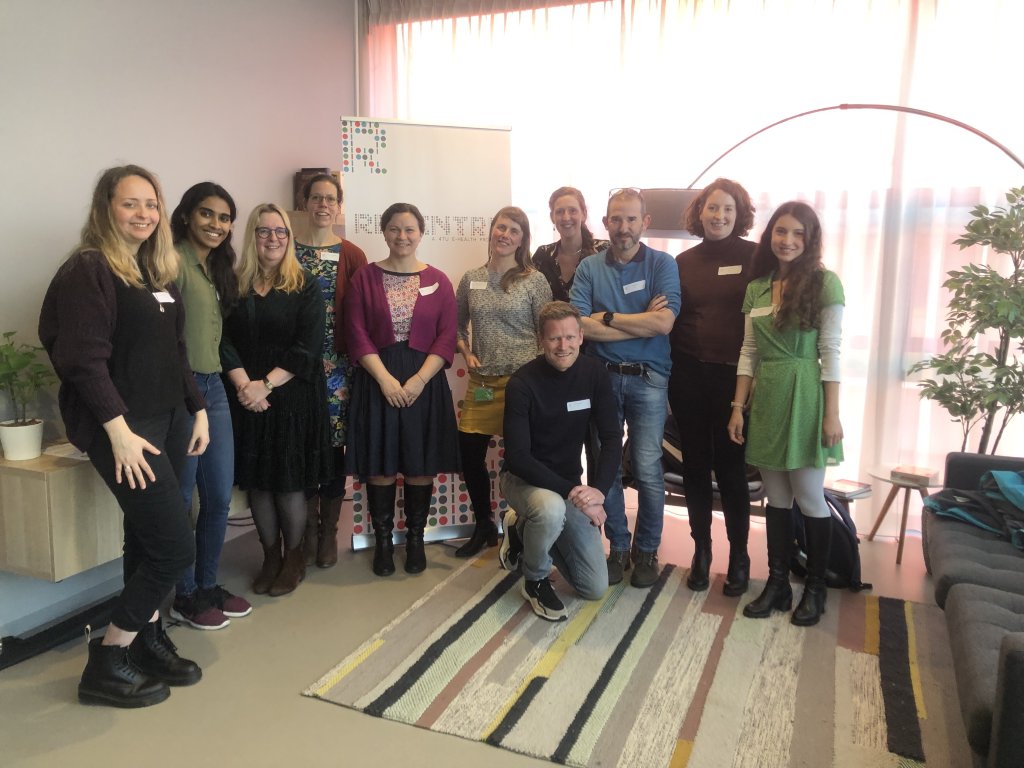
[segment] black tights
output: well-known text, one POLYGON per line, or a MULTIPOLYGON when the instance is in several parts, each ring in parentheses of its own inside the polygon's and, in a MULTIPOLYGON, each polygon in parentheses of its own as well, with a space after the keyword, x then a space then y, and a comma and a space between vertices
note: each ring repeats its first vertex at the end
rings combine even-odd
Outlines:
POLYGON ((347 477, 344 473, 345 461, 345 447, 335 447, 334 452, 334 463, 337 476, 332 480, 305 491, 305 497, 309 499, 318 496, 324 499, 335 499, 344 495, 346 488, 347 477))
POLYGON ((249 505, 259 537, 264 544, 269 545, 276 541, 279 531, 283 533, 284 549, 289 550, 299 546, 304 533, 307 513, 304 491, 298 491, 282 493, 260 490, 249 490, 249 505))
POLYGON ((463 477, 471 502, 476 520, 491 520, 491 486, 490 479, 486 466, 486 457, 488 446, 492 436, 474 433, 468 433, 459 431, 459 444, 463 469, 463 477))

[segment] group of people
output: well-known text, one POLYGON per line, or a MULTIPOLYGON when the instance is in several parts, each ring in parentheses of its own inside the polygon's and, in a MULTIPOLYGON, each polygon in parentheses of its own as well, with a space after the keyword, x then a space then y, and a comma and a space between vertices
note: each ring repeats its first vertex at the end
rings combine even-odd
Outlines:
POLYGON ((248 217, 240 255, 230 245, 237 207, 225 188, 208 181, 190 187, 169 217, 156 176, 131 164, 101 174, 79 245, 56 273, 43 301, 38 332, 61 380, 60 405, 70 441, 85 452, 124 510, 124 586, 104 637, 92 640, 78 695, 82 701, 124 707, 148 706, 168 698, 170 685, 193 685, 203 674, 197 664, 179 656, 161 624, 159 606, 173 588, 172 617, 199 629, 218 629, 253 610, 249 601, 216 583, 233 485, 245 491, 264 555, 252 592, 277 596, 296 590, 310 564, 330 568, 338 559, 336 535, 347 474, 363 479, 375 544, 371 570, 380 577, 395 573, 393 536, 400 476, 405 533, 405 572, 425 570, 424 537, 436 474, 462 472, 474 513, 474 532, 455 554, 466 558, 500 542, 485 455, 495 436, 504 436, 505 458, 497 484, 508 504, 498 558, 502 567, 523 570, 522 594, 539 617, 560 621, 567 613, 549 578, 554 564, 582 598, 597 599, 632 568, 630 584, 643 589, 657 582, 664 502, 660 444, 669 403, 680 427, 694 556, 687 582, 693 591, 709 588, 713 473, 720 491, 731 548, 724 593, 741 596, 749 585, 747 461, 761 468, 768 496, 769 581, 743 613, 756 618, 792 607, 788 571, 794 497, 807 519, 808 579, 792 622, 813 625, 824 610, 828 533, 823 491, 824 465, 842 458, 838 402, 838 351, 843 295, 837 276, 821 267, 821 232, 815 212, 802 203, 787 203, 774 213, 758 245, 741 239, 753 225, 753 205, 740 184, 719 178, 685 212, 686 227, 704 240, 675 259, 640 242, 649 220, 640 190, 614 190, 603 219, 610 240, 594 239, 582 193, 570 186, 557 189, 548 202, 559 240, 532 253, 529 219, 520 208, 504 207, 491 219, 485 264, 465 272, 455 289, 446 274, 417 256, 426 221, 416 205, 395 202, 380 217, 388 257, 376 263, 332 230, 343 196, 337 178, 315 175, 302 188, 303 213, 295 223, 276 203, 258 204, 248 217), (621 466, 623 429, 628 428, 639 506, 632 534, 626 518, 621 466), (469 380, 458 421, 447 376, 457 351, 464 358, 469 380), (199 503, 194 532, 186 512, 197 489, 199 503))

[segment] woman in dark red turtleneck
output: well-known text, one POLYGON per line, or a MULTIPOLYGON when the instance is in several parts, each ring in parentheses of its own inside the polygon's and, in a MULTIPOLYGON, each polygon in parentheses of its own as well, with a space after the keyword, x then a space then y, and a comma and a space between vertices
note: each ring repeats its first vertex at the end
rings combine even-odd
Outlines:
POLYGON ((685 212, 684 223, 688 231, 703 238, 702 242, 677 256, 681 287, 681 309, 670 336, 673 363, 669 387, 669 403, 679 429, 683 462, 684 489, 695 551, 687 583, 694 592, 708 589, 711 558, 712 471, 719 489, 731 549, 724 594, 737 597, 747 590, 749 578, 747 547, 750 502, 743 446, 731 442, 727 431, 744 323, 741 307, 748 282, 755 243, 742 239, 753 226, 754 207, 746 190, 735 181, 719 178, 703 190, 685 212))

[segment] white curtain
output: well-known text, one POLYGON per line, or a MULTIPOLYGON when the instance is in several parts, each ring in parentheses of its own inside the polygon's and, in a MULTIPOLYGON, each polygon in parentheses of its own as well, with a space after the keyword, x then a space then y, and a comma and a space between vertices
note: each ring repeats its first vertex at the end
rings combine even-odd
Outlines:
MULTIPOLYGON (((940 286, 948 269, 990 257, 982 248, 962 252, 954 244, 975 204, 999 205, 1004 190, 1024 184, 1024 170, 999 149, 959 127, 921 117, 882 111, 830 111, 787 122, 748 141, 695 180, 710 161, 747 135, 789 115, 842 103, 876 103, 907 106, 948 116, 988 133, 1021 156, 1023 105, 1019 95, 1019 35, 1024 26, 1024 3, 1014 0, 764 0, 760 2, 681 0, 613 0, 520 10, 526 3, 503 0, 427 3, 366 1, 361 106, 364 115, 429 122, 512 127, 513 202, 529 212, 536 245, 555 239, 545 208, 550 190, 567 183, 582 189, 590 203, 590 225, 597 232, 610 187, 701 187, 719 175, 737 179, 751 192, 758 206, 755 240, 775 205, 796 197, 812 203, 822 216, 826 239, 825 263, 840 274, 846 289, 841 403, 847 461, 833 476, 866 479, 868 471, 885 464, 910 463, 941 467, 945 453, 960 447, 959 429, 944 412, 920 398, 906 371, 918 358, 939 350, 947 296, 940 286), (450 7, 449 18, 431 18, 437 5, 450 7)), ((1024 424, 1018 423, 1004 435, 999 452, 1024 456, 1024 424)), ((663 240, 651 244, 676 253, 690 244, 663 240)), ((860 504, 861 526, 872 509, 860 504)))

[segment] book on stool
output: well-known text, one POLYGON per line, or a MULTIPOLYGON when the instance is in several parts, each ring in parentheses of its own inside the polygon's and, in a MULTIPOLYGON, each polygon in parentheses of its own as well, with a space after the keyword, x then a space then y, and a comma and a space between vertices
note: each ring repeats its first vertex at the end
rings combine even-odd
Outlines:
POLYGON ((938 471, 927 467, 908 465, 899 465, 891 470, 890 476, 892 481, 903 484, 921 486, 935 485, 938 477, 938 471))

